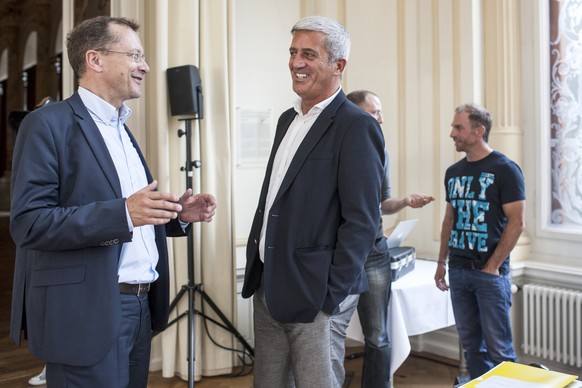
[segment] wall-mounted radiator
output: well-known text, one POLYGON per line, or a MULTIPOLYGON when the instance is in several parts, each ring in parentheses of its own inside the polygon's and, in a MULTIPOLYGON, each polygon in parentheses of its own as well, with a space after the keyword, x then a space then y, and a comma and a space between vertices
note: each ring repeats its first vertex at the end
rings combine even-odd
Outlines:
POLYGON ((582 292, 578 291, 543 285, 527 284, 523 287, 524 354, 541 358, 573 367, 582 368, 582 292))

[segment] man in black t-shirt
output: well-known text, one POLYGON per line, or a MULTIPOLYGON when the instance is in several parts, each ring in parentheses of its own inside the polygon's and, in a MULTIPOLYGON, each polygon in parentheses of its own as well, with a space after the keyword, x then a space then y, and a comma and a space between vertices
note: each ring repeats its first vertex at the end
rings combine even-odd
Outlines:
POLYGON ((482 107, 472 104, 465 104, 456 108, 450 136, 454 141, 457 152, 466 152, 466 157, 448 168, 445 175, 446 211, 442 226, 438 266, 435 275, 435 281, 438 288, 445 291, 450 289, 457 329, 462 344, 471 378, 476 378, 503 361, 518 361, 512 343, 510 315, 511 291, 509 256, 524 228, 525 208, 525 188, 523 175, 518 165, 499 152, 492 149, 487 143, 492 124, 490 114, 482 107), (445 279, 448 258, 450 288, 445 279))

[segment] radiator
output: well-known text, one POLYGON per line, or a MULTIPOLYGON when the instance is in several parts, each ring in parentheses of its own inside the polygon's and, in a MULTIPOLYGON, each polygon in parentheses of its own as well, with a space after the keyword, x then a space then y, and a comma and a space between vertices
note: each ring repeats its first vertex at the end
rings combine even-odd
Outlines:
POLYGON ((526 284, 523 288, 523 320, 524 324, 523 349, 525 354, 578 368, 582 368, 582 292, 578 291, 544 285, 526 284))

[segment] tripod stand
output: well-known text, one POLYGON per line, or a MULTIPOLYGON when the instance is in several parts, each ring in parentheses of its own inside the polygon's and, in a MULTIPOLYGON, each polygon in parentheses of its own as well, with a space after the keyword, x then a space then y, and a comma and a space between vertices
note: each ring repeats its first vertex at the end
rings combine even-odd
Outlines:
MULTIPOLYGON (((252 357, 254 354, 254 350, 228 319, 205 291, 202 284, 196 284, 194 276, 194 240, 192 228, 190 228, 187 236, 188 276, 188 283, 182 287, 170 305, 170 312, 174 309, 179 301, 184 295, 188 294, 188 310, 169 322, 168 326, 172 325, 185 316, 188 316, 188 380, 190 388, 194 387, 195 337, 195 315, 197 314, 207 319, 233 334, 237 340, 241 343, 252 357), (196 292, 198 292, 202 298, 202 303, 206 302, 218 316, 222 322, 215 320, 196 310, 194 305, 196 292)), ((192 188, 192 184, 193 168, 200 168, 200 160, 192 160, 191 138, 192 136, 192 118, 184 119, 185 124, 185 131, 179 130, 178 137, 186 136, 186 162, 185 166, 181 168, 186 174, 186 188, 192 188)))

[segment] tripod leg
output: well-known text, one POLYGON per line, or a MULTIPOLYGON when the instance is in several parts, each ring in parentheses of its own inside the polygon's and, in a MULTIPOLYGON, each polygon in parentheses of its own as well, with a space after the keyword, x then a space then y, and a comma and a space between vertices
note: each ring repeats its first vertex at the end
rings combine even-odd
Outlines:
POLYGON ((237 339, 244 347, 248 351, 251 356, 254 356, 254 349, 248 343, 240 333, 229 320, 204 290, 202 285, 199 284, 196 289, 200 294, 202 298, 213 310, 219 317, 228 329, 237 339))
POLYGON ((195 318, 194 301, 194 297, 195 289, 192 287, 188 287, 188 299, 190 306, 188 310, 188 372, 188 376, 189 388, 194 388, 195 370, 195 318))
POLYGON ((176 296, 174 300, 171 302, 169 311, 172 311, 177 305, 180 300, 187 292, 188 300, 188 311, 179 315, 178 317, 168 323, 168 327, 178 322, 182 317, 188 316, 188 353, 187 357, 188 365, 188 388, 194 388, 195 368, 195 314, 197 313, 194 307, 195 295, 196 288, 190 281, 189 284, 183 286, 176 296))
POLYGON ((188 289, 188 287, 184 286, 182 286, 182 287, 174 299, 171 303, 169 307, 169 311, 173 311, 176 306, 180 300, 181 298, 188 289))

